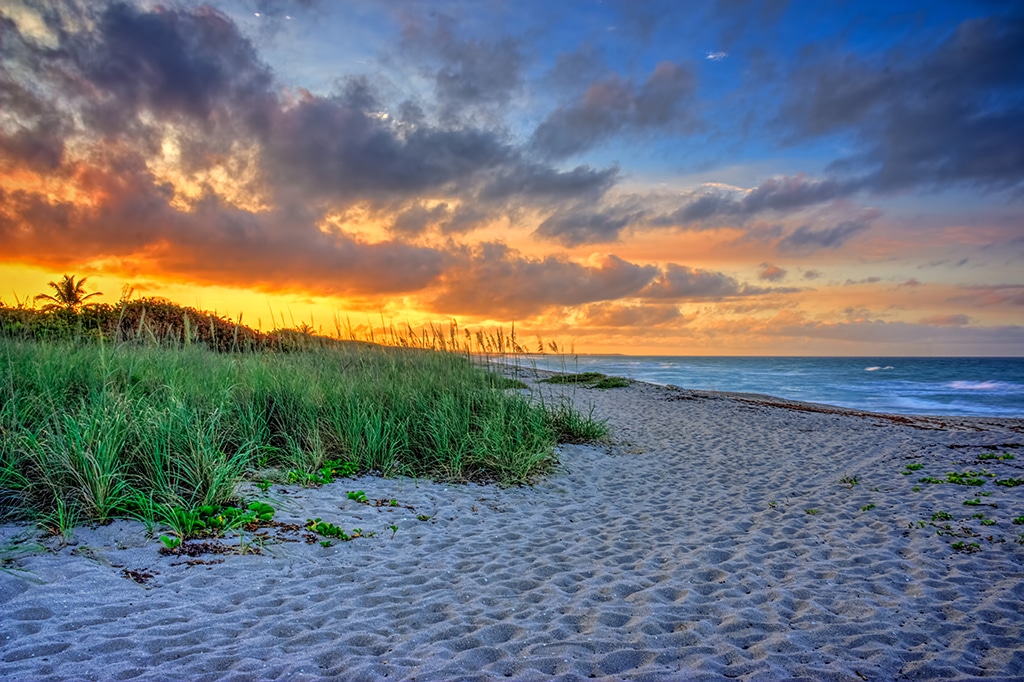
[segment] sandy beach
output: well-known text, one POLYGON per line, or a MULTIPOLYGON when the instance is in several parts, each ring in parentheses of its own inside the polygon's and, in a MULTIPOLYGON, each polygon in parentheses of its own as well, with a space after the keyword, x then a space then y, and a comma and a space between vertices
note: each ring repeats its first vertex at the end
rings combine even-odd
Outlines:
POLYGON ((17 524, 0 526, 0 546, 28 533, 47 549, 15 557, 0 574, 0 680, 197 680, 487 680, 496 679, 767 680, 1024 679, 1024 524, 1024 488, 994 483, 1024 477, 1024 420, 884 416, 749 395, 702 392, 639 383, 612 390, 543 386, 546 400, 563 395, 610 423, 610 444, 560 446, 560 469, 533 487, 505 488, 364 477, 313 489, 284 485, 245 494, 276 506, 278 526, 221 540, 234 552, 167 556, 142 524, 127 521, 76 530, 68 543, 17 524), (369 536, 326 546, 302 527, 314 517, 369 536), (985 484, 973 486, 948 482, 948 472, 974 472, 985 484), (348 499, 348 490, 365 490, 369 505, 348 499))

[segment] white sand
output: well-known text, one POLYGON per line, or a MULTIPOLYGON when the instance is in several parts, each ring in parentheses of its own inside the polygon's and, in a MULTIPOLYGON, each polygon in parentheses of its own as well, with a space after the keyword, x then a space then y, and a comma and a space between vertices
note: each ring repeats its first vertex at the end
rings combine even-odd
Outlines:
MULTIPOLYGON (((732 678, 748 679, 881 680, 1024 676, 1024 546, 1012 518, 1024 515, 1024 488, 918 484, 917 478, 985 468, 1002 479, 1024 477, 1024 420, 886 418, 749 396, 677 390, 638 384, 622 390, 576 389, 575 401, 611 423, 612 447, 562 446, 560 472, 534 487, 506 489, 365 477, 315 489, 276 487, 269 493, 279 521, 303 524, 309 516, 378 534, 327 547, 298 541, 267 545, 263 555, 200 556, 221 563, 188 566, 184 558, 162 556, 141 525, 124 522, 76 531, 70 545, 23 557, 14 564, 30 573, 0 572, 0 679, 13 679, 584 679, 692 680, 732 678), (359 488, 372 498, 394 498, 416 510, 368 507, 346 499, 346 491, 359 488), (953 513, 952 530, 977 537, 938 536, 930 518, 938 511, 953 513), (124 577, 124 568, 154 574, 144 585, 124 577), (1013 453, 1015 460, 978 462, 984 452, 1013 453), (951 544, 978 542, 977 553, 957 553, 951 544), (980 492, 990 492, 985 506, 963 506, 980 492), (900 473, 909 462, 926 465, 908 477, 900 473), (983 527, 975 512, 998 521, 983 527)), ((0 527, 0 545, 26 526, 0 527)))

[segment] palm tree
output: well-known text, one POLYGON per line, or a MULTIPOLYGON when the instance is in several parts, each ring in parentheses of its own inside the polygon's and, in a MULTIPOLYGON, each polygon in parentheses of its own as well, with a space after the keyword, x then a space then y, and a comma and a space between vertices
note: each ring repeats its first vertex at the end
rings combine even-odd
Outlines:
POLYGON ((51 281, 47 284, 55 290, 54 295, 42 294, 36 296, 35 301, 46 300, 51 302, 43 307, 43 311, 64 310, 76 312, 85 305, 85 301, 94 296, 101 295, 101 292, 86 293, 83 285, 88 278, 83 278, 76 282, 74 276, 65 275, 59 283, 51 281))

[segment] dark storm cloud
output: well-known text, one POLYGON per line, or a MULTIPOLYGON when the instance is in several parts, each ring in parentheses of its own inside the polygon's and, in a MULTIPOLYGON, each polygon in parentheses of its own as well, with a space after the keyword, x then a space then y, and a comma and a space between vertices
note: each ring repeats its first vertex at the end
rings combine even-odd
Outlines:
POLYGON ((278 113, 265 146, 269 170, 297 191, 311 193, 322 199, 384 199, 433 190, 462 191, 472 184, 477 173, 515 161, 514 151, 491 132, 473 129, 417 128, 401 135, 387 123, 337 97, 318 97, 309 99, 278 113))
POLYGON ((432 301, 432 307, 441 312, 473 314, 495 318, 524 317, 554 306, 573 306, 587 303, 621 298, 637 293, 658 274, 657 267, 633 264, 613 256, 594 266, 583 265, 554 256, 536 259, 527 257, 500 243, 487 243, 466 252, 465 262, 459 267, 450 269, 445 276, 442 292, 432 301))
POLYGON ((592 83, 578 100, 554 110, 535 130, 530 141, 530 148, 543 158, 556 159, 567 158, 585 151, 614 135, 625 132, 633 134, 651 130, 666 132, 682 132, 693 129, 697 123, 694 111, 696 84, 695 76, 687 67, 671 62, 660 62, 645 82, 639 84, 613 76, 592 83))
POLYGON ((920 57, 908 59, 904 53, 894 52, 871 59, 821 50, 804 56, 807 66, 794 74, 789 98, 783 109, 783 120, 795 130, 798 139, 838 133, 854 134, 864 149, 833 164, 837 171, 860 174, 873 189, 882 191, 917 186, 939 186, 951 183, 965 183, 994 188, 1018 185, 1024 178, 1024 146, 1006 141, 1024 139, 1024 16, 1012 16, 965 20, 948 39, 920 57))
POLYGON ((76 36, 72 50, 83 76, 92 84, 105 90, 117 105, 103 108, 103 115, 108 117, 120 110, 130 114, 142 109, 161 117, 187 116, 194 121, 209 121, 215 112, 229 108, 239 110, 251 107, 262 109, 271 81, 269 70, 259 62, 254 49, 228 18, 207 7, 201 7, 193 13, 168 11, 144 12, 130 5, 117 3, 109 6, 99 18, 97 36, 76 36))
MULTIPOLYGON (((205 5, 191 11, 163 8, 147 11, 125 3, 87 6, 93 20, 69 23, 90 28, 74 32, 52 16, 56 47, 24 39, 13 22, 0 17, 0 105, 13 116, 0 122, 0 171, 42 170, 51 178, 72 178, 91 203, 78 204, 28 191, 5 191, 0 209, 0 238, 5 258, 27 260, 59 269, 87 259, 110 258, 127 265, 145 260, 151 270, 192 281, 321 292, 418 291, 433 284, 443 270, 468 260, 459 250, 417 248, 397 241, 365 244, 336 231, 325 233, 318 226, 327 212, 359 205, 382 217, 398 237, 416 236, 429 228, 456 235, 531 206, 546 211, 563 201, 598 200, 618 179, 618 169, 581 166, 563 171, 527 158, 498 131, 466 125, 445 128, 431 123, 414 102, 402 106, 397 120, 389 116, 373 81, 359 76, 339 80, 336 94, 325 96, 283 90, 230 19, 205 5), (271 209, 257 213, 233 205, 202 183, 190 196, 191 211, 175 209, 179 188, 159 180, 149 164, 169 138, 175 143, 180 171, 201 175, 234 158, 239 145, 253 150, 246 161, 232 161, 251 178, 231 178, 261 196, 271 209), (425 195, 447 199, 439 203, 423 204, 425 195)), ((458 41, 440 44, 450 71, 439 72, 451 97, 501 100, 501 89, 473 94, 472 79, 490 79, 488 73, 468 71, 485 46, 458 41)), ((604 269, 592 281, 599 292, 638 265, 604 269)), ((471 257, 466 268, 487 270, 493 263, 475 266, 471 257)))

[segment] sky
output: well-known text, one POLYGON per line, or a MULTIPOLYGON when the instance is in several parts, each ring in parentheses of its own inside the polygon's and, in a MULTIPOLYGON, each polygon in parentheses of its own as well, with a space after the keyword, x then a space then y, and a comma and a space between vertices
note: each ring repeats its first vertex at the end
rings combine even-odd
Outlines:
POLYGON ((461 328, 511 331, 529 348, 540 339, 577 352, 661 355, 1024 355, 1024 8, 1018 1, 601 0, 216 0, 207 4, 187 1, 5 0, 0 4, 0 303, 28 302, 64 273, 88 278, 86 288, 115 303, 123 289, 209 310, 261 329, 309 324, 323 332, 457 322, 461 328))

